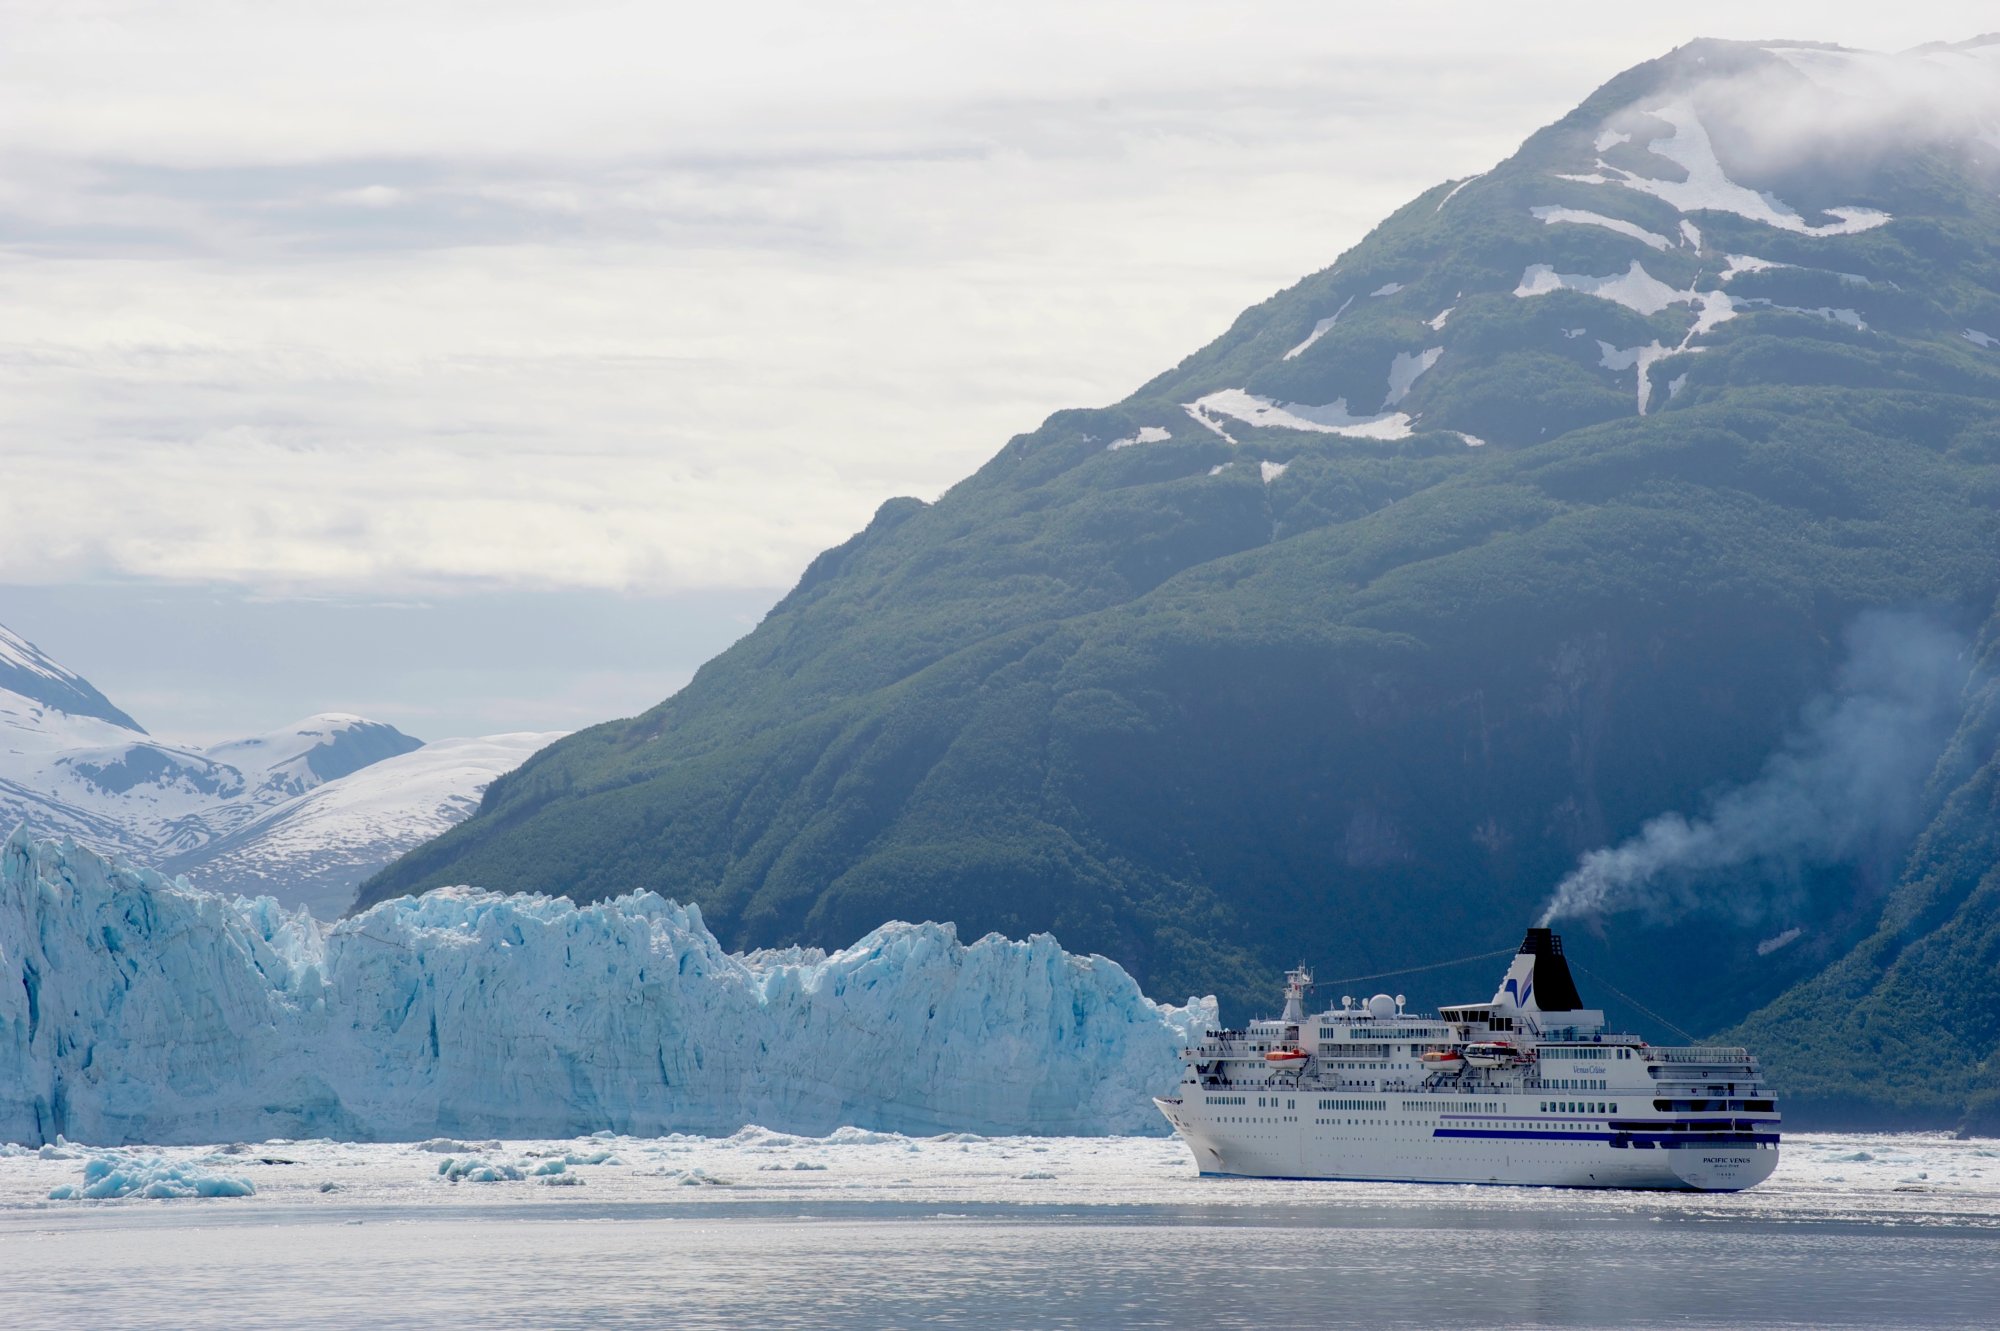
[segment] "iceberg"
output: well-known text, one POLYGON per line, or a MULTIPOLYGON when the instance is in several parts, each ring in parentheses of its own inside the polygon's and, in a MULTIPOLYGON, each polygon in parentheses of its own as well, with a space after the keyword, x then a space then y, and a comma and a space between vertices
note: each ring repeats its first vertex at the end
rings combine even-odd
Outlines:
POLYGON ((886 1132, 1087 1135, 1159 1132, 1150 1097, 1174 1084, 1189 1035, 1217 1022, 1213 997, 1175 1007, 1153 1003, 1114 961, 1066 953, 1050 935, 961 943, 952 924, 887 923, 844 950, 791 949, 740 956, 724 950, 695 908, 642 892, 582 907, 564 898, 454 888, 387 902, 332 925, 269 900, 214 895, 75 845, 15 832, 0 850, 0 1141, 164 1144, 318 1137, 367 1140, 732 1132, 747 1123, 818 1136, 845 1125, 886 1132))
POLYGON ((253 1197, 256 1188, 246 1179, 211 1172, 205 1167, 220 1162, 215 1158, 193 1162, 174 1163, 157 1156, 146 1157, 113 1152, 96 1155, 85 1164, 82 1184, 61 1185, 49 1192, 48 1200, 95 1200, 131 1196, 153 1199, 192 1197, 253 1197))

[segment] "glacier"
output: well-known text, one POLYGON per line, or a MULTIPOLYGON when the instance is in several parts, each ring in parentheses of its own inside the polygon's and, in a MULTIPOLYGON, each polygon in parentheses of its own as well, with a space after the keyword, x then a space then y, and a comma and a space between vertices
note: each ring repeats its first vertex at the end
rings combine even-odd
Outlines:
POLYGON ((887 923, 840 952, 800 948, 732 955, 706 927, 699 910, 643 891, 584 907, 563 898, 453 888, 387 902, 332 925, 270 900, 213 894, 63 840, 36 839, 18 829, 0 849, 0 1139, 35 1145, 63 1137, 102 1145, 330 1137, 350 1140, 731 1132, 748 1123, 819 1135, 846 1124, 902 1133, 1157 1134, 1165 1128, 1148 1099, 1174 1085, 1188 1035, 1217 1022, 1214 998, 1158 1005, 1112 960, 1066 953, 1050 935, 961 943, 952 924, 887 923))

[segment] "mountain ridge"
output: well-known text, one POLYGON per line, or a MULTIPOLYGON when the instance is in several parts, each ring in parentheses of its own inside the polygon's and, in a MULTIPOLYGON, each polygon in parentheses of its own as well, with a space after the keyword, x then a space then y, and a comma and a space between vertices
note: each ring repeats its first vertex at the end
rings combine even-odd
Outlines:
POLYGON ((559 735, 524 733, 424 743, 384 723, 343 712, 322 712, 268 732, 201 748, 171 744, 150 735, 80 675, 0 625, 0 826, 22 825, 188 876, 205 889, 268 894, 331 919, 348 906, 361 879, 399 852, 434 835, 468 813, 486 784, 559 735))
MULTIPOLYGON (((580 731, 489 788, 476 815, 366 883, 360 903, 454 881, 599 898, 642 886, 696 902, 732 947, 828 943, 889 918, 952 918, 966 931, 1041 931, 1117 959, 1155 992, 1219 992, 1233 1009, 1267 1002, 1273 976, 1302 951, 1333 974, 1377 972, 1504 943, 1581 855, 1755 773, 1839 672, 1844 631, 1869 607, 1942 606, 1975 624, 2000 588, 2000 218, 1992 146, 1964 122, 1878 117, 1863 89, 1893 75, 1912 97, 1995 82, 1992 43, 1957 44, 1923 58, 1701 41, 1620 75, 1488 173, 1426 190, 1327 268, 1246 310, 1222 335, 1114 406, 1056 412, 931 504, 891 499, 856 537, 819 557, 764 622, 649 713, 580 731)), ((1714 1031, 1820 974, 1868 934, 1895 870, 1859 863, 1809 865, 1796 912, 1782 918, 1600 919, 1572 947, 1676 1022, 1714 1031)))

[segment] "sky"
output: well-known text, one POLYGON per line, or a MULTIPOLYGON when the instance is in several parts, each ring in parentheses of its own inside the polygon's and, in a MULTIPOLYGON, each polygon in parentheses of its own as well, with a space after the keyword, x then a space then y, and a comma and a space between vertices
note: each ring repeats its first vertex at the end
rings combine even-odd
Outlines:
POLYGON ((1645 10, 1566 1, 1361 7, 1292 3, 743 4, 124 2, 0 0, 0 619, 88 677, 157 734, 197 742, 263 730, 316 710, 360 710, 423 736, 574 727, 649 707, 756 622, 817 551, 847 538, 891 495, 934 497, 1057 408, 1112 403, 1221 332, 1239 310, 1331 262, 1388 212, 1438 181, 1479 173, 1619 71, 1697 36, 1812 39, 1878 49, 1964 38, 1997 25, 1989 2, 1682 4, 1645 10))

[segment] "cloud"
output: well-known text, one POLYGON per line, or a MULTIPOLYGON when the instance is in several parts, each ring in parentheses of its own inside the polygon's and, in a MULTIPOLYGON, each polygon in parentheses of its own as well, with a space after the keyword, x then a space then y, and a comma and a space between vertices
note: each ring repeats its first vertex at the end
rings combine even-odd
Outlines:
MULTIPOLYGON (((1294 4, 925 5, 670 7, 600 4, 141 5, 120 0, 20 15, 0 49, 0 393, 9 483, 0 499, 0 578, 56 582, 101 576, 217 580, 267 589, 381 592, 481 582, 645 588, 781 585, 896 492, 934 496, 1055 408, 1113 401, 1224 328, 1240 309, 1334 258, 1385 213, 1436 181, 1481 171, 1615 70, 1686 39, 1688 26, 1751 21, 1720 5, 1602 24, 1595 6, 1552 4, 1534 25, 1474 4, 1337 19, 1294 4)), ((1842 18, 1844 40, 1935 36, 1939 12, 1842 18)), ((1823 32, 1826 16, 1800 3, 1785 11, 1823 32)))

